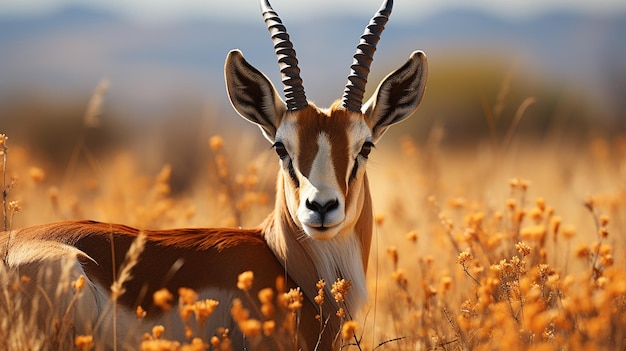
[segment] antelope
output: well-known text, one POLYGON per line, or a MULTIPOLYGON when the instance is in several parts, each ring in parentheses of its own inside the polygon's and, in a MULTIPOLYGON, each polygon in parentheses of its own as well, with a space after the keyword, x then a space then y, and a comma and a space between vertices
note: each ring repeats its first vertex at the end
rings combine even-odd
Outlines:
MULTIPOLYGON (((320 310, 314 301, 317 291, 316 282, 322 278, 327 284, 324 309, 332 314, 340 305, 331 298, 330 284, 339 278, 350 281, 352 286, 344 301, 348 310, 357 312, 367 301, 365 280, 373 228, 373 212, 366 167, 370 152, 390 126, 406 119, 415 112, 423 96, 427 75, 427 59, 422 51, 414 51, 405 63, 382 80, 370 99, 363 103, 365 87, 376 47, 392 9, 392 0, 386 0, 367 26, 357 47, 342 98, 326 109, 320 109, 306 99, 295 51, 282 21, 267 0, 261 0, 261 9, 275 49, 284 87, 284 102, 268 78, 245 60, 241 50, 232 50, 227 54, 224 70, 228 97, 237 113, 260 128, 264 137, 271 143, 280 163, 274 209, 257 229, 220 228, 157 230, 141 230, 122 225, 87 221, 71 221, 30 227, 0 233, 0 247, 7 247, 5 263, 10 269, 41 278, 40 286, 52 296, 61 275, 68 274, 73 278, 84 276, 86 283, 69 315, 73 322, 75 334, 94 334, 107 349, 121 349, 136 345, 142 326, 164 322, 169 337, 185 340, 181 323, 175 310, 165 311, 155 307, 152 298, 155 291, 166 288, 178 299, 178 288, 185 287, 193 289, 202 297, 220 301, 205 327, 210 336, 219 327, 229 328, 234 349, 294 349, 273 337, 248 338, 231 316, 230 303, 237 298, 251 311, 252 317, 263 320, 263 316, 255 315, 259 305, 236 286, 238 275, 245 271, 252 271, 255 277, 249 293, 253 297, 264 287, 276 288, 276 278, 282 278, 287 288, 300 287, 304 297, 299 316, 296 347, 302 350, 329 350, 337 347, 334 337, 340 329, 339 318, 328 318, 324 328, 316 317, 320 310), (125 254, 140 232, 146 235, 143 250, 119 298, 113 303, 110 289, 123 265, 125 254), (139 305, 146 310, 149 323, 137 319, 134 312, 139 305), (117 328, 102 322, 103 317, 115 319, 117 328)), ((59 311, 66 311, 69 301, 58 301, 59 311)))

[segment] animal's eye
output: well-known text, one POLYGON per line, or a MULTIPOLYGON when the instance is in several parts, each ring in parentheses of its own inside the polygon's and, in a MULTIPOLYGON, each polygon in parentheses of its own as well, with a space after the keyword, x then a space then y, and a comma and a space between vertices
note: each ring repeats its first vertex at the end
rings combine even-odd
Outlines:
POLYGON ((288 156, 288 153, 283 143, 281 142, 276 142, 273 146, 278 156, 282 159, 288 156))
POLYGON ((366 141, 363 145, 359 154, 360 155, 363 157, 367 159, 374 145, 371 141, 366 141))

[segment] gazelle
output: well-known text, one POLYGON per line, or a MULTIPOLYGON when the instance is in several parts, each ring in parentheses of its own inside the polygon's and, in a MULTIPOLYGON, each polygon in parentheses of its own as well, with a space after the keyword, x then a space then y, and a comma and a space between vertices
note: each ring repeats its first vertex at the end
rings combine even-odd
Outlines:
MULTIPOLYGON (((386 0, 373 18, 360 39, 342 99, 327 109, 319 109, 306 98, 294 49, 285 28, 267 0, 261 0, 262 12, 273 42, 284 84, 284 102, 266 76, 246 61, 239 50, 228 52, 224 69, 228 95, 235 110, 244 118, 260 127, 265 138, 272 144, 280 162, 274 210, 257 229, 183 229, 152 231, 90 221, 75 221, 42 225, 0 233, 0 247, 8 247, 5 262, 22 273, 35 276, 46 267, 50 271, 41 277, 41 286, 52 296, 60 276, 69 270, 71 277, 86 276, 86 284, 70 314, 77 334, 92 334, 109 348, 121 349, 129 345, 137 345, 138 323, 135 311, 139 305, 146 309, 150 326, 162 322, 171 333, 183 330, 176 311, 165 312, 154 307, 152 296, 155 291, 165 287, 177 297, 179 287, 193 288, 203 298, 211 298, 220 302, 205 328, 211 336, 217 327, 229 327, 236 351, 246 347, 278 349, 285 345, 274 338, 245 338, 231 316, 230 307, 234 298, 239 298, 251 311, 253 318, 264 319, 253 312, 259 309, 236 285, 238 275, 245 271, 254 271, 254 282, 249 294, 254 297, 261 288, 276 287, 276 278, 283 277, 288 287, 300 287, 305 297, 300 314, 298 347, 304 350, 328 350, 333 348, 333 339, 340 326, 337 318, 330 318, 322 333, 320 321, 315 319, 320 310, 313 300, 317 293, 316 282, 323 278, 327 284, 324 310, 332 314, 338 307, 328 289, 337 278, 349 280, 352 285, 345 302, 348 310, 356 312, 366 301, 365 277, 372 233, 372 203, 365 166, 371 150, 390 126, 407 118, 415 111, 423 96, 427 74, 427 61, 422 51, 413 52, 406 63, 383 79, 371 98, 362 104, 369 69, 377 43, 391 12, 392 0, 386 0), (140 232, 147 234, 144 249, 113 309, 110 289, 124 261, 125 254, 140 232), (102 317, 113 319, 113 312, 116 325, 114 329, 102 317), (70 259, 69 264, 61 264, 63 258, 70 259)), ((58 302, 60 311, 65 311, 69 302, 58 302)))

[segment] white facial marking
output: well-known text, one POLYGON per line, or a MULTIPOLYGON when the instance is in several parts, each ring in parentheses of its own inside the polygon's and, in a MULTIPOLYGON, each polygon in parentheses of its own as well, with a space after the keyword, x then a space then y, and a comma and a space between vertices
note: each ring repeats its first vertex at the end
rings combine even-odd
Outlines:
POLYGON ((301 180, 300 201, 297 216, 302 225, 305 232, 313 238, 322 240, 331 238, 336 235, 340 228, 339 224, 345 219, 344 208, 345 204, 344 195, 338 190, 340 189, 332 162, 331 151, 331 142, 329 138, 324 132, 317 137, 318 151, 313 161, 308 179, 301 180))

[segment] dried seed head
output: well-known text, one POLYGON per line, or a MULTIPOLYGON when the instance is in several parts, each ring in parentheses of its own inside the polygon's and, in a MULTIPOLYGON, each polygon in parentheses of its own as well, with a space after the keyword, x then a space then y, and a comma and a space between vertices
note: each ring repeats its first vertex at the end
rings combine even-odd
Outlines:
POLYGON ((537 209, 538 207, 542 212, 545 211, 546 208, 545 203, 545 198, 541 197, 538 197, 536 200, 537 209))
POLYGON ((606 227, 601 227, 598 231, 599 236, 602 238, 607 238, 609 234, 609 233, 606 227))
POLYGON ((516 208, 517 207, 516 200, 512 198, 511 198, 506 201, 506 206, 510 209, 508 210, 514 211, 516 208))
POLYGON ((171 303, 173 299, 173 296, 167 289, 163 288, 161 289, 156 291, 153 295, 153 303, 164 311, 168 311, 172 308, 171 303))
POLYGON ((198 295, 194 290, 189 288, 182 287, 178 289, 179 299, 180 303, 183 305, 191 305, 195 303, 197 301, 198 295))
POLYGON ((218 151, 222 150, 223 146, 223 139, 221 136, 217 135, 213 136, 209 139, 209 145, 212 151, 218 151))
POLYGON ((219 304, 219 302, 215 300, 211 299, 207 299, 205 300, 199 301, 194 304, 194 310, 197 322, 201 325, 203 324, 205 320, 211 316, 215 309, 219 304))
POLYGON ((246 337, 252 337, 260 335, 262 329, 262 325, 260 321, 255 319, 249 319, 239 322, 239 327, 246 337))
POLYGON ((543 210, 538 207, 534 207, 536 208, 532 208, 529 212, 529 216, 535 223, 539 224, 543 219, 543 210))
POLYGON ((526 227, 521 229, 520 234, 522 238, 529 240, 534 240, 539 242, 543 242, 544 239, 546 234, 546 228, 542 225, 533 225, 535 226, 526 227))
POLYGON ((273 304, 269 303, 267 304, 263 304, 261 307, 261 312, 264 317, 268 319, 273 318, 275 313, 275 309, 273 304))
POLYGON ((340 318, 342 318, 345 314, 345 312, 343 308, 339 308, 336 313, 336 316, 340 318))
POLYGON ((15 201, 10 201, 8 204, 8 210, 11 212, 16 213, 20 211, 21 209, 21 205, 20 201, 14 200, 15 201))
POLYGON ((265 336, 269 336, 272 335, 275 329, 276 325, 275 321, 271 320, 266 320, 268 321, 264 321, 262 325, 263 333, 265 336))
POLYGON ((249 319, 249 311, 243 307, 242 301, 238 299, 234 299, 232 302, 231 310, 231 314, 234 320, 237 322, 243 321, 249 319))
POLYGON ((240 290, 247 291, 251 288, 254 278, 254 273, 251 271, 246 271, 238 275, 238 279, 237 286, 240 290))
POLYGON ((392 264, 394 268, 397 267, 398 261, 398 252, 396 247, 389 247, 387 250, 387 254, 392 263, 392 264))
POLYGON ((375 222, 377 226, 380 226, 384 223, 385 217, 383 214, 377 214, 375 217, 375 222))
POLYGON ((216 336, 212 336, 210 340, 210 344, 212 345, 214 349, 218 350, 220 346, 221 343, 219 338, 216 336))
POLYGON ((190 305, 186 304, 185 305, 181 305, 178 309, 181 320, 186 323, 189 318, 194 314, 195 309, 193 305, 190 305))
POLYGON ((259 301, 263 304, 271 304, 274 294, 272 289, 270 288, 264 288, 258 292, 258 297, 259 301))
POLYGON ((565 226, 563 229, 563 236, 567 239, 569 239, 576 235, 576 229, 575 227, 570 225, 571 226, 565 226))
POLYGON ((523 256, 527 256, 530 254, 531 250, 530 246, 523 242, 518 242, 515 246, 516 250, 523 256))
POLYGON ((468 251, 464 251, 460 253, 459 254, 457 258, 457 263, 463 265, 469 261, 474 259, 473 258, 472 254, 468 251))
POLYGON ((135 310, 137 318, 142 319, 146 317, 147 313, 142 307, 143 306, 137 306, 136 311, 135 310))
POLYGON ((451 277, 449 276, 445 276, 441 278, 440 283, 440 291, 444 293, 450 290, 452 287, 453 282, 451 277))
POLYGON ((76 280, 71 283, 72 287, 75 289, 76 293, 80 293, 85 283, 85 279, 84 275, 81 274, 76 280))
POLYGON ((289 290, 289 292, 283 294, 283 301, 285 302, 286 306, 290 311, 295 312, 301 308, 302 308, 303 295, 299 287, 297 288, 293 288, 289 290))
POLYGON ((606 215, 601 215, 600 218, 600 225, 603 226, 603 227, 608 225, 609 223, 609 217, 606 215))
POLYGON ((75 337, 75 345, 76 347, 84 350, 88 350, 92 348, 93 348, 94 344, 93 343, 93 336, 89 335, 79 335, 75 337))
POLYGON ((613 265, 614 263, 614 259, 612 255, 613 254, 605 254, 600 256, 600 261, 605 267, 609 267, 613 265))
POLYGON ((324 290, 326 285, 324 280, 320 279, 316 284, 316 286, 318 290, 317 294, 314 299, 314 300, 316 304, 321 306, 323 304, 324 300, 325 294, 324 290))
POLYGON ((36 183, 39 183, 43 181, 45 177, 45 173, 42 168, 36 167, 31 167, 29 171, 29 174, 32 181, 36 183))
POLYGON ((522 190, 522 191, 526 191, 531 184, 532 183, 528 180, 520 179, 519 185, 522 190))
POLYGON ((353 338, 355 335, 358 328, 358 324, 356 322, 352 321, 347 321, 343 324, 342 329, 342 336, 344 340, 348 340, 353 338))
POLYGON ((344 279, 337 279, 337 280, 332 286, 331 292, 333 295, 336 302, 343 302, 351 286, 351 282, 344 279))
POLYGON ((110 85, 110 81, 106 78, 103 78, 98 84, 91 97, 84 115, 83 121, 85 126, 91 128, 97 128, 100 124, 100 117, 103 112, 103 108, 104 96, 110 85))
POLYGON ((465 198, 461 197, 453 197, 455 198, 450 198, 448 201, 448 206, 453 209, 461 209, 465 207, 467 202, 465 198))
POLYGON ((553 234, 555 235, 558 233, 562 220, 563 219, 559 216, 555 216, 550 219, 550 227, 553 234))
POLYGON ((588 258, 591 252, 589 248, 586 244, 581 244, 576 248, 575 253, 576 251, 576 256, 580 258, 584 258, 584 259, 588 258))
MULTIPOLYGON (((193 336, 193 331, 191 327, 187 326, 185 326, 184 330, 185 336, 187 339, 191 339, 193 336)), ((193 340, 201 340, 196 338, 196 339, 193 340)), ((205 350, 205 348, 200 349, 203 350, 205 350)))
POLYGON ((392 278, 398 285, 399 286, 404 289, 408 286, 408 280, 403 270, 399 269, 397 270, 396 270, 391 274, 392 278))
POLYGON ((160 339, 160 338, 163 334, 165 329, 163 325, 157 325, 152 328, 152 336, 156 339, 160 339))

